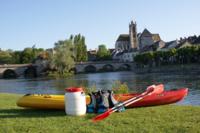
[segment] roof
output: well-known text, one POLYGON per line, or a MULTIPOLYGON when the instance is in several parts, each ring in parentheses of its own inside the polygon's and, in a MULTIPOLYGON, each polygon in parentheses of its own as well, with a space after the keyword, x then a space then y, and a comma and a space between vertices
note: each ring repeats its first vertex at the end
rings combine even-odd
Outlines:
POLYGON ((181 43, 180 43, 174 48, 181 48, 185 47, 192 46, 192 44, 190 42, 186 41, 181 43))
POLYGON ((129 38, 129 34, 120 34, 117 40, 118 41, 129 41, 130 39, 129 38))
POLYGON ((200 44, 200 35, 194 42, 193 44, 200 44))
POLYGON ((154 42, 162 40, 161 39, 159 34, 158 34, 152 34, 152 38, 154 42))
POLYGON ((151 32, 150 32, 145 28, 141 35, 142 36, 152 36, 151 32))
POLYGON ((111 48, 113 49, 108 49, 110 52, 111 53, 116 49, 111 48))
POLYGON ((158 41, 150 45, 144 46, 140 51, 140 52, 153 51, 157 51, 159 49, 164 47, 165 46, 165 42, 161 40, 159 41, 158 41))
MULTIPOLYGON (((176 41, 178 40, 172 40, 174 41, 166 42, 164 47, 162 48, 167 48, 171 45, 178 42, 176 41)), ((175 47, 175 46, 174 45, 174 47, 175 47)))
POLYGON ((96 55, 97 53, 97 51, 95 50, 91 50, 86 52, 91 55, 96 55))

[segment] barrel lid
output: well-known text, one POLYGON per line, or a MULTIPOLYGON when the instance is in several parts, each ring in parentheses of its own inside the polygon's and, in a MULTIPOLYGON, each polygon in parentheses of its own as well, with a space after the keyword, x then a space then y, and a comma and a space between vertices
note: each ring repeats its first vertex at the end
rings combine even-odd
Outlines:
POLYGON ((68 92, 82 92, 84 90, 80 87, 68 87, 70 88, 66 88, 65 91, 68 92))

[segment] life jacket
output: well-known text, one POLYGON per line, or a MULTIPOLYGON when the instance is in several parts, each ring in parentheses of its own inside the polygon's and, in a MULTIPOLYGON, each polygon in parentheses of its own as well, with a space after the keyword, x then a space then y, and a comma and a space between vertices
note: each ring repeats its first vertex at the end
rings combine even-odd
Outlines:
POLYGON ((89 105, 87 105, 87 113, 102 113, 106 111, 107 109, 111 108, 117 104, 118 104, 118 101, 115 100, 113 96, 113 91, 109 90, 100 90, 96 92, 91 92, 93 93, 89 94, 90 98, 91 101, 89 105))

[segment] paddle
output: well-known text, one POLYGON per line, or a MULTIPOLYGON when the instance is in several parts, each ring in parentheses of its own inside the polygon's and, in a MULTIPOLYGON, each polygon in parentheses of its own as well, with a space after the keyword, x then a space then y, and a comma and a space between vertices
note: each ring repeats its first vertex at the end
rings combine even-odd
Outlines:
POLYGON ((122 107, 125 106, 125 107, 140 100, 149 95, 155 94, 159 94, 163 92, 164 88, 162 84, 156 86, 154 85, 147 87, 146 91, 139 95, 135 97, 131 98, 130 99, 118 104, 115 106, 109 109, 105 112, 104 113, 97 116, 92 119, 93 122, 96 122, 102 120, 106 118, 112 113, 118 110, 122 107))

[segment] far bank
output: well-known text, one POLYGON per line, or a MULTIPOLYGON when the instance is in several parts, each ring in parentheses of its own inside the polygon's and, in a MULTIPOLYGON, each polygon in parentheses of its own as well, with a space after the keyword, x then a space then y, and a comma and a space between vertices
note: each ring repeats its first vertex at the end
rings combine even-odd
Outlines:
POLYGON ((183 73, 188 74, 186 73, 191 74, 200 74, 200 64, 179 64, 177 65, 169 65, 157 66, 159 67, 155 66, 151 66, 137 67, 134 68, 133 71, 134 72, 138 74, 149 73, 173 73, 171 74, 176 73, 180 73, 185 74, 183 73))

